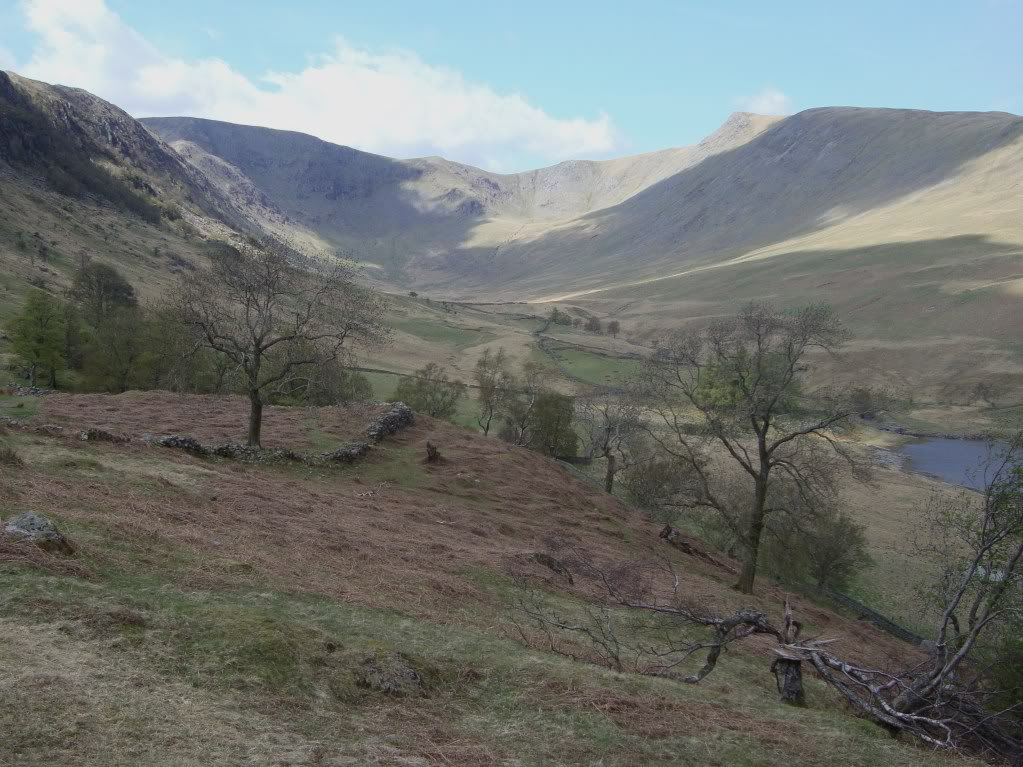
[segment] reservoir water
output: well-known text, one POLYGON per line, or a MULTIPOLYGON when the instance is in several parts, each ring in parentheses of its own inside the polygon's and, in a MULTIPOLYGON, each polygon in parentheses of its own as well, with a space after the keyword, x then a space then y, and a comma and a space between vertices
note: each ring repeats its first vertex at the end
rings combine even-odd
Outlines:
POLYGON ((921 438, 909 442, 898 448, 898 452, 907 460, 908 468, 912 471, 934 476, 950 484, 981 490, 985 484, 985 465, 1007 447, 1002 443, 971 439, 921 438))

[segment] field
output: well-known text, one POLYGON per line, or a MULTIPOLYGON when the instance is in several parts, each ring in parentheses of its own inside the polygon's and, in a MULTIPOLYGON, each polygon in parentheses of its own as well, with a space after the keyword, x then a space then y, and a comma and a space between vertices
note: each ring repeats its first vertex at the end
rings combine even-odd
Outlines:
MULTIPOLYGON (((24 467, 2 467, 3 515, 34 509, 57 518, 79 548, 73 559, 60 559, 2 539, 0 613, 6 648, 0 659, 0 762, 22 765, 251 764, 340 765, 546 764, 931 765, 966 763, 901 742, 849 714, 828 691, 809 679, 809 707, 800 711, 777 703, 767 646, 753 641, 728 652, 716 672, 699 686, 611 671, 522 642, 517 601, 529 590, 565 610, 579 611, 596 593, 583 576, 573 586, 531 559, 532 552, 580 551, 604 563, 673 557, 688 596, 723 611, 739 605, 729 573, 663 546, 656 524, 539 456, 428 418, 377 447, 365 462, 348 467, 262 466, 198 458, 164 448, 80 441, 74 431, 97 423, 137 438, 149 423, 215 438, 220 427, 210 413, 228 419, 243 411, 243 402, 139 393, 112 397, 65 396, 40 400, 31 423, 65 423, 73 436, 53 437, 15 429, 4 435, 24 460, 24 467), (417 670, 423 690, 405 697, 364 687, 362 669, 397 656, 417 670), (429 466, 422 461, 426 439, 439 445, 446 462, 429 466)), ((799 595, 789 595, 810 631, 837 637, 848 656, 870 662, 913 657, 913 649, 853 618, 838 615, 799 595)), ((316 433, 345 437, 359 430, 365 411, 324 413, 277 408, 268 414, 267 442, 301 447, 316 433)), ((753 603, 775 614, 785 593, 765 583, 753 603)))

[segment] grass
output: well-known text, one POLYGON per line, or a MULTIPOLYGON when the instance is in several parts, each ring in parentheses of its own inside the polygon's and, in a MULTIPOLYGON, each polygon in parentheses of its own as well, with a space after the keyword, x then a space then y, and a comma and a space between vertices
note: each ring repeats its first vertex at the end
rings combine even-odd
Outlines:
POLYGON ((35 415, 38 410, 39 406, 37 398, 31 397, 21 397, 10 395, 4 395, 0 394, 0 415, 16 419, 26 419, 35 415))
POLYGON ((389 324, 393 327, 421 339, 456 349, 461 349, 486 343, 493 340, 497 337, 495 333, 483 328, 477 328, 451 324, 441 319, 428 316, 418 316, 405 318, 395 317, 389 318, 389 324))
MULTIPOLYGON (((105 765, 158 762, 130 761, 147 737, 162 742, 160 763, 209 764, 208 740, 219 739, 221 749, 244 752, 244 742, 261 743, 267 716, 273 716, 277 743, 269 752, 278 760, 298 743, 320 742, 325 754, 366 760, 431 753, 437 762, 484 764, 725 765, 840 764, 942 765, 961 762, 904 746, 874 727, 827 706, 824 692, 809 680, 812 709, 796 711, 776 703, 764 659, 730 653, 704 685, 694 687, 632 674, 620 674, 525 647, 511 638, 458 625, 413 619, 399 611, 362 608, 308 595, 245 587, 212 591, 179 588, 169 573, 107 575, 95 583, 18 571, 9 573, 0 600, 0 621, 8 631, 7 650, 0 666, 23 661, 29 645, 38 656, 66 653, 48 668, 46 687, 32 674, 5 678, 0 715, 10 736, 0 746, 0 756, 20 756, 19 764, 44 764, 58 754, 63 763, 105 765), (356 673, 364 658, 400 652, 422 671, 430 694, 425 699, 398 700, 360 687, 356 673), (72 704, 88 695, 90 705, 68 721, 54 694, 72 704), (168 726, 195 736, 166 739, 168 726), (827 733, 825 744, 813 745, 816 733, 827 733)), ((476 579, 497 585, 501 602, 515 597, 515 584, 481 570, 476 579)))
POLYGON ((563 371, 571 377, 593 385, 604 386, 619 386, 627 380, 635 378, 641 373, 642 363, 638 360, 611 357, 579 349, 559 348, 554 353, 563 371))
MULTIPOLYGON (((819 684, 808 679, 811 708, 796 711, 778 704, 765 657, 736 647, 702 686, 688 686, 571 660, 522 643, 513 622, 524 584, 492 549, 508 536, 519 537, 509 551, 541 546, 533 513, 515 518, 508 509, 529 501, 492 493, 494 482, 471 457, 484 443, 459 447, 448 431, 457 466, 481 474, 480 499, 463 500, 448 474, 423 465, 421 448, 385 440, 359 465, 308 476, 282 469, 195 460, 172 453, 86 443, 72 447, 42 437, 17 435, 33 467, 17 474, 12 503, 45 506, 80 547, 75 561, 89 577, 0 559, 0 629, 6 639, 0 665, 1 764, 175 765, 296 763, 533 765, 818 764, 962 764, 896 742, 875 727, 849 716, 819 684), (427 697, 395 698, 365 688, 358 677, 365 659, 402 653, 426 679, 427 697), (279 547, 280 537, 299 533, 339 543, 291 565, 279 547), (469 540, 483 558, 446 572, 444 559, 469 540), (438 561, 427 570, 412 568, 418 546, 438 561), (248 549, 229 549, 229 537, 250 535, 248 549), (68 492, 78 499, 65 520, 59 510, 68 492), (390 585, 398 596, 380 599, 375 592, 390 585), (473 512, 459 524, 455 504, 473 512), (310 503, 328 511, 314 520, 310 503), (382 550, 373 535, 394 543, 382 550)), ((563 476, 541 477, 534 457, 524 455, 521 470, 535 482, 528 493, 549 493, 552 507, 569 504, 586 489, 565 487, 563 476)), ((634 519, 579 519, 584 527, 604 527, 616 547, 638 533, 634 519)), ((585 606, 578 594, 550 590, 543 598, 574 615, 585 606)), ((499 449, 491 466, 520 459, 499 449)), ((580 516, 597 501, 581 504, 580 516)))

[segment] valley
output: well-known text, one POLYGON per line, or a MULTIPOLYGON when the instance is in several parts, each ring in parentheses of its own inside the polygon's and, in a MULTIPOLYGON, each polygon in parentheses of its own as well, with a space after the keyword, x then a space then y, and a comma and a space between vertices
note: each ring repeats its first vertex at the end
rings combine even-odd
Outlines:
MULTIPOLYGON (((970 546, 924 540, 941 512, 1020 504, 1011 462, 997 486, 960 487, 962 461, 980 458, 989 439, 1019 450, 1023 421, 1023 118, 1009 113, 825 107, 777 117, 738 111, 696 145, 501 174, 435 156, 397 160, 299 133, 190 117, 135 117, 86 91, 0 73, 0 517, 37 514, 54 521, 73 553, 48 550, 0 526, 0 764, 8 765, 606 765, 978 765, 1012 750, 975 737, 987 720, 964 703, 974 730, 869 707, 932 663, 946 584, 970 546), (379 432, 374 427, 397 399, 412 402, 415 422, 379 432), (802 665, 799 703, 784 699, 778 659, 802 665), (337 282, 339 304, 317 298, 334 263, 351 264, 353 278, 337 282), (742 581, 761 537, 757 587, 742 581), (967 437, 936 457, 919 448, 967 437)), ((1015 560, 982 561, 967 591, 1015 600, 1015 560)), ((948 673, 950 687, 1012 646, 990 642, 973 665, 948 673)))

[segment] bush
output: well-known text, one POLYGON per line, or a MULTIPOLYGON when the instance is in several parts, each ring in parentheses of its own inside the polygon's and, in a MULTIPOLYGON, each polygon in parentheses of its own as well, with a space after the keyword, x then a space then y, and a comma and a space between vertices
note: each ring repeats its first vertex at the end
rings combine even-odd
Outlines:
POLYGON ((579 438, 573 426, 574 414, 574 397, 547 390, 539 395, 530 418, 528 447, 546 455, 561 457, 573 457, 577 455, 579 438))
POLYGON ((449 419, 457 412, 458 406, 466 391, 466 386, 461 380, 452 380, 444 370, 435 363, 430 363, 417 370, 410 376, 403 377, 394 391, 393 399, 404 402, 417 412, 434 417, 449 419))
POLYGON ((0 442, 0 465, 12 467, 20 467, 24 465, 23 461, 15 449, 10 445, 0 442))
POLYGON ((805 527, 797 529, 782 518, 771 526, 764 553, 767 567, 784 582, 808 585, 819 590, 846 590, 857 575, 873 563, 867 551, 865 528, 843 512, 826 509, 805 522, 805 527))

